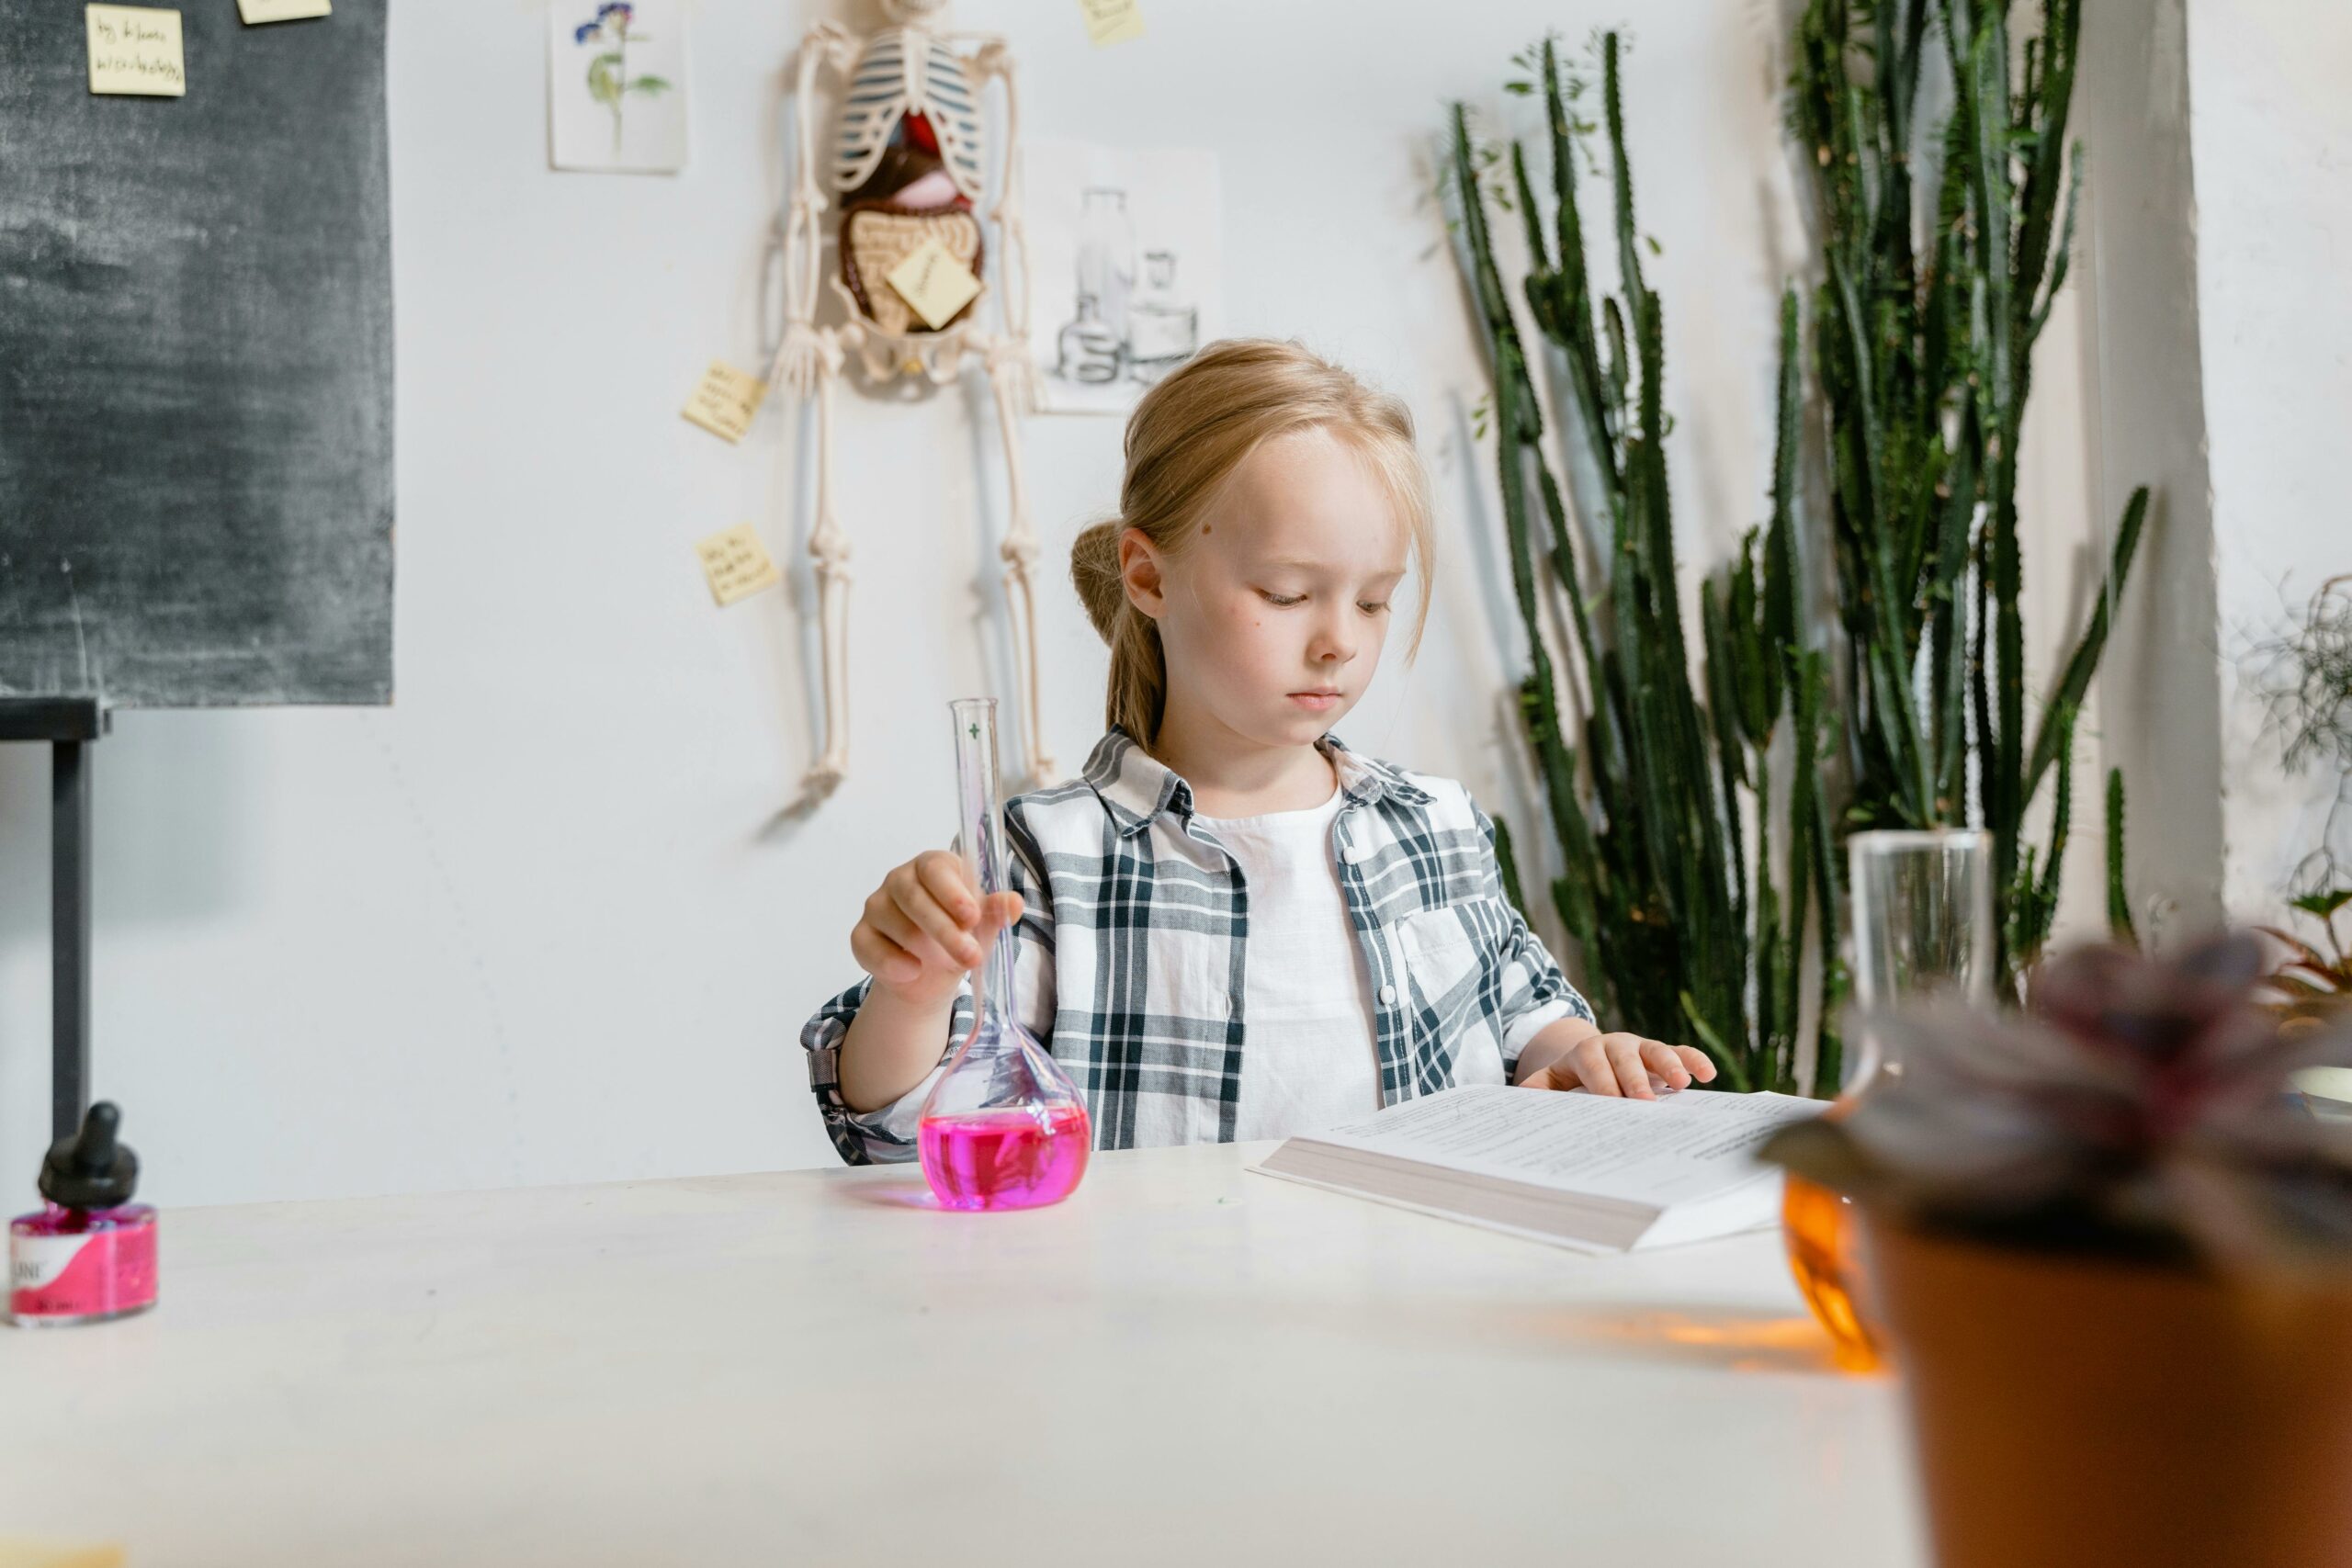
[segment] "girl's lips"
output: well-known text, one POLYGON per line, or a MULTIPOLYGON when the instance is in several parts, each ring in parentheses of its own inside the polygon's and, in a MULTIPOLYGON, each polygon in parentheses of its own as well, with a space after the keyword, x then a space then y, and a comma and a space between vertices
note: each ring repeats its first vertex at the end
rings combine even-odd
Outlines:
POLYGON ((1289 694, 1292 701, 1311 711, 1317 712, 1327 711, 1335 706, 1340 699, 1338 694, 1308 692, 1296 692, 1289 694))

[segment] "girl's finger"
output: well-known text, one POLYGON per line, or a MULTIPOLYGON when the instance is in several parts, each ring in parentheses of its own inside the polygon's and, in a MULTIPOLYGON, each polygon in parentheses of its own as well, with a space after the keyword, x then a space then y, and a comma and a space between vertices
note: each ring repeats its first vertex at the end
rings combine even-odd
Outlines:
POLYGON ((914 863, 918 882, 961 927, 969 929, 978 911, 978 905, 961 861, 942 852, 928 852, 914 863))
POLYGON ((1702 1083, 1712 1081, 1716 1076, 1717 1070, 1710 1058, 1702 1050, 1688 1046, 1676 1046, 1675 1050, 1682 1063, 1695 1079, 1702 1083))
POLYGON ((962 967, 977 962, 980 952, 967 922, 959 920, 924 887, 919 886, 905 892, 899 900, 899 909, 936 942, 944 957, 962 967))
POLYGON ((1609 1057, 1604 1036, 1592 1036, 1582 1041, 1571 1048, 1563 1060, 1572 1063, 1577 1077, 1585 1088, 1592 1094, 1615 1097, 1621 1095, 1616 1072, 1609 1057))
POLYGON ((1660 1042, 1644 1040, 1641 1049, 1642 1057, 1649 1069, 1664 1081, 1669 1089, 1679 1090, 1690 1085, 1692 1076, 1675 1048, 1660 1042))
POLYGON ((868 922, 862 920, 851 932, 851 944, 854 957, 861 969, 878 978, 903 985, 920 978, 922 967, 919 960, 886 938, 868 922))
POLYGON ((1614 1034, 1602 1037, 1609 1063, 1613 1069, 1623 1096, 1650 1100, 1656 1098, 1649 1086, 1647 1067, 1644 1064, 1642 1047, 1645 1043, 1640 1037, 1627 1034, 1614 1034))
POLYGON ((909 953, 927 967, 959 968, 965 966, 953 959, 938 940, 927 931, 898 903, 883 901, 880 908, 869 908, 868 920, 880 934, 909 953))

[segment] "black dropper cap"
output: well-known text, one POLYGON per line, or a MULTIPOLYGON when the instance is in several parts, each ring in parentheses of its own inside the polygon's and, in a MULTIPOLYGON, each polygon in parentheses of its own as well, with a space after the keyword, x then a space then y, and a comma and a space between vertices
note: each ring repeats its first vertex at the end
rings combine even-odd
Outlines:
POLYGON ((140 1166, 133 1149, 118 1142, 119 1113, 113 1102, 101 1101, 90 1106, 79 1135, 57 1140, 49 1149, 39 1180, 39 1190, 48 1201, 67 1208, 88 1210, 112 1208, 130 1201, 135 1189, 140 1166))

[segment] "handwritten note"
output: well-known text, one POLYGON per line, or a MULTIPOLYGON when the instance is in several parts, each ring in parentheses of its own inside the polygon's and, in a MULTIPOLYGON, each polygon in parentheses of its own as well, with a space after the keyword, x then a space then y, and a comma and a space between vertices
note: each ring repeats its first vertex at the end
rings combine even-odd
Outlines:
POLYGON ((178 10, 92 4, 85 6, 89 62, 89 91, 97 95, 186 96, 181 14, 178 10))
POLYGON ((1140 10, 1140 0, 1079 0, 1091 43, 1099 48, 1141 37, 1145 30, 1140 10))
POLYGON ((119 1543, 79 1544, 61 1540, 0 1535, 0 1568, 123 1568, 127 1549, 119 1543))
POLYGON ((734 444, 746 434, 767 389, 765 381, 715 359, 682 412, 684 418, 734 444))
POLYGON ((324 17, 332 13, 331 0, 238 0, 241 20, 250 26, 324 17))
POLYGON ((886 276, 887 281, 934 331, 944 325, 978 293, 980 286, 976 276, 936 239, 930 239, 912 252, 886 276))
POLYGON ((780 581, 780 575, 752 525, 742 524, 698 541, 695 547, 717 605, 725 607, 780 581))

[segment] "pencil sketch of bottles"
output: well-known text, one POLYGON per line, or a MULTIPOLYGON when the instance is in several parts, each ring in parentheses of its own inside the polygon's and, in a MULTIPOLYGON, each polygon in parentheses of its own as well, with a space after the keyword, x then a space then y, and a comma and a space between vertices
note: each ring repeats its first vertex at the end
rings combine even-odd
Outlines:
POLYGON ((1154 384, 1191 355, 1199 348, 1199 308, 1179 293, 1176 278, 1177 256, 1170 249, 1147 251, 1144 283, 1130 306, 1128 343, 1128 374, 1133 380, 1147 386, 1154 384))
POLYGON ((1076 258, 1077 315, 1058 333, 1057 373, 1066 380, 1100 385, 1117 380, 1127 359, 1128 306, 1136 277, 1136 240, 1124 189, 1098 186, 1085 189, 1078 228, 1076 258))
POLYGON ((633 92, 652 97, 669 90, 672 85, 664 76, 645 73, 631 81, 628 74, 627 53, 629 43, 651 41, 647 35, 631 33, 634 7, 623 0, 610 0, 599 6, 595 18, 574 29, 575 45, 609 44, 592 58, 587 68, 587 87, 591 98, 609 110, 613 124, 613 147, 616 154, 621 149, 626 96, 633 92))

